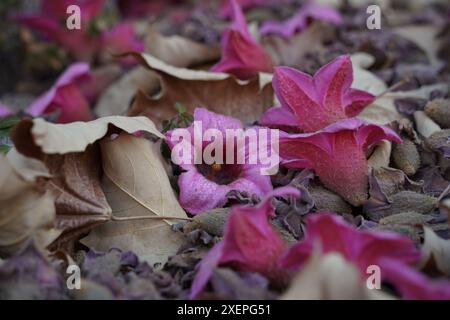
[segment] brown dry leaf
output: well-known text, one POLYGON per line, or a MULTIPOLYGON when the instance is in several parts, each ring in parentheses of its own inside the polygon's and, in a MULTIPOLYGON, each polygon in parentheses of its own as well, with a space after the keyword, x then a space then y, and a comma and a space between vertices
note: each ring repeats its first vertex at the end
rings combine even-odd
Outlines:
POLYGON ((61 233, 54 228, 55 210, 53 202, 53 198, 50 193, 40 189, 35 183, 23 180, 15 171, 5 156, 0 153, 0 187, 1 191, 0 198, 0 255, 5 256, 13 254, 24 248, 32 239, 39 247, 44 248, 54 240, 61 233))
POLYGON ((421 250, 423 255, 421 261, 422 267, 428 265, 432 264, 441 272, 446 276, 450 276, 450 240, 446 240, 439 237, 432 229, 428 227, 424 227, 424 242, 421 250))
POLYGON ((155 135, 161 138, 165 138, 156 128, 152 121, 144 117, 133 117, 112 116, 100 118, 89 122, 75 122, 67 124, 57 124, 51 123, 39 118, 22 120, 13 129, 11 133, 11 138, 17 150, 24 155, 29 157, 38 158, 43 154, 65 154, 73 152, 83 152, 88 145, 92 144, 106 135, 110 125, 129 133, 133 133, 139 131, 144 131, 155 135))
POLYGON ((145 52, 173 66, 182 68, 191 67, 202 65, 219 59, 221 55, 220 47, 211 47, 177 35, 167 37, 160 34, 154 27, 150 27, 148 30, 145 42, 146 42, 146 47, 145 52))
POLYGON ((320 23, 314 22, 308 29, 303 32, 299 33, 291 38, 287 39, 274 35, 269 35, 261 39, 262 45, 269 54, 276 65, 291 66, 296 66, 300 65, 305 54, 312 52, 323 50, 322 42, 324 35, 324 25, 320 23))
MULTIPOLYGON (((102 140, 101 146, 104 174, 103 186, 107 199, 113 210, 113 214, 117 220, 133 217, 162 217, 167 216, 180 218, 180 220, 187 218, 186 214, 180 206, 171 187, 162 162, 159 144, 123 133, 117 138, 113 140, 102 140)), ((127 221, 111 221, 97 227, 88 236, 81 240, 83 244, 98 250, 106 250, 112 247, 118 247, 124 250, 131 250, 150 263, 165 262, 169 256, 174 255, 184 241, 182 234, 171 230, 170 224, 180 221, 176 219, 167 220, 157 219, 134 219, 127 221)))
POLYGON ((362 280, 359 272, 354 265, 350 264, 339 253, 331 253, 321 256, 316 252, 292 281, 290 287, 281 297, 282 300, 340 300, 393 299, 380 290, 371 290, 367 288, 365 282, 362 280))
POLYGON ((248 81, 240 81, 227 74, 193 70, 173 67, 154 57, 146 54, 132 54, 145 66, 159 75, 161 83, 161 92, 156 96, 149 97, 142 91, 138 92, 133 105, 129 111, 129 115, 144 115, 150 118, 159 126, 163 120, 170 119, 177 115, 175 104, 180 103, 191 112, 197 107, 203 107, 215 112, 235 117, 246 123, 251 123, 259 119, 263 112, 269 107, 273 105, 273 90, 268 81, 270 77, 261 75, 248 81))
MULTIPOLYGON (((41 119, 23 120, 12 130, 12 137, 18 152, 26 156, 42 160, 49 171, 50 179, 41 179, 40 184, 54 195, 57 216, 56 225, 65 232, 52 245, 52 250, 64 246, 68 249, 72 240, 78 238, 95 226, 111 219, 111 209, 101 188, 100 179, 102 171, 99 150, 95 143, 106 135, 110 125, 130 133, 138 131, 145 131, 162 137, 150 120, 144 117, 137 118, 121 117, 107 117, 88 122, 76 122, 68 124, 52 124, 41 119)), ((32 159, 28 159, 24 164, 32 163, 32 159)), ((25 165, 20 167, 21 171, 25 165)))

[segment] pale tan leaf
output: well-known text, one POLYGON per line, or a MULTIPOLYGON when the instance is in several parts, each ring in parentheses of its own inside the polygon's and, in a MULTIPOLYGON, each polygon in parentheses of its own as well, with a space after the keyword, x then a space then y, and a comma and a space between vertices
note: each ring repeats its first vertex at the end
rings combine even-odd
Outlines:
MULTIPOLYGON (((163 165, 159 145, 124 133, 115 139, 101 142, 104 176, 103 186, 108 202, 112 206, 114 216, 122 220, 127 218, 142 217, 168 216, 181 219, 187 219, 186 214, 179 204, 171 187, 163 165)), ((150 263, 165 262, 170 255, 174 255, 183 241, 183 234, 172 231, 170 224, 180 221, 176 219, 138 219, 129 221, 111 221, 97 227, 82 241, 85 245, 100 250, 104 250, 114 246, 127 250, 131 250, 150 263)))
POLYGON ((48 154, 64 154, 74 152, 81 152, 85 150, 87 146, 103 138, 107 133, 110 125, 129 133, 133 133, 139 131, 144 131, 155 135, 163 139, 163 136, 156 128, 152 121, 144 117, 133 117, 111 116, 101 118, 88 122, 75 122, 67 124, 57 124, 51 123, 39 118, 31 120, 27 119, 21 121, 12 130, 11 137, 17 150, 21 153, 27 156, 36 157, 41 153, 48 154))
POLYGON ((431 264, 434 264, 436 268, 446 276, 450 276, 450 241, 439 237, 432 229, 428 227, 424 227, 424 242, 421 250, 423 255, 421 259, 421 265, 423 266, 431 264))
POLYGON ((419 110, 414 112, 414 118, 417 130, 423 137, 427 138, 431 136, 432 134, 441 130, 441 127, 436 123, 429 117, 427 116, 425 112, 419 110))
POLYGON ((51 194, 40 189, 35 183, 23 180, 14 170, 4 155, 0 155, 0 198, 0 255, 4 256, 13 254, 24 248, 32 239, 40 248, 44 248, 49 244, 61 233, 54 228, 55 209, 53 203, 53 198, 51 194))
POLYGON ((359 272, 356 267, 348 262, 339 253, 330 253, 322 256, 316 251, 306 264, 292 281, 290 287, 281 297, 282 300, 337 300, 386 299, 392 298, 377 289, 372 290, 368 289, 359 272))
POLYGON ((39 177, 52 178, 50 173, 44 162, 32 158, 26 157, 20 153, 13 147, 7 154, 7 158, 9 162, 18 175, 20 175, 24 180, 29 181, 35 181, 39 177))
POLYGON ((146 40, 146 47, 145 52, 175 67, 189 67, 198 66, 210 62, 212 62, 219 59, 221 54, 220 47, 211 47, 177 35, 167 37, 160 34, 154 27, 150 27, 147 33, 146 40))
POLYGON ((246 123, 251 123, 259 119, 263 112, 269 107, 273 105, 273 90, 269 82, 270 76, 262 75, 248 81, 240 81, 227 74, 193 70, 171 66, 147 54, 134 54, 142 64, 159 75, 161 82, 161 92, 151 97, 140 91, 136 96, 134 103, 128 114, 133 116, 144 115, 150 118, 159 126, 163 120, 169 120, 178 114, 174 105, 179 102, 191 112, 197 107, 203 107, 215 112, 235 117, 246 123))

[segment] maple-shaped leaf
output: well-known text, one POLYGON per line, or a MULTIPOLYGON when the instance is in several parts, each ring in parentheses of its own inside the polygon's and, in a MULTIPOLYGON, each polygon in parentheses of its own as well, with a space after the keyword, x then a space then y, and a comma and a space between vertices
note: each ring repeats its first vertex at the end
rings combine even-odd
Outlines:
POLYGON ((232 74, 241 79, 247 79, 257 75, 260 72, 272 72, 273 67, 273 63, 270 57, 267 53, 256 41, 249 32, 244 16, 240 7, 236 0, 230 0, 233 8, 234 21, 232 26, 226 29, 222 35, 221 43, 222 49, 222 57, 219 63, 212 67, 211 71, 218 72, 224 72, 232 74))
POLYGON ((278 265, 279 259, 287 248, 287 244, 283 240, 279 234, 272 227, 268 219, 275 217, 275 211, 271 203, 272 196, 292 196, 299 197, 300 193, 297 188, 289 187, 284 187, 275 190, 270 194, 258 205, 254 207, 246 206, 233 206, 225 228, 223 240, 209 251, 198 267, 198 271, 193 283, 190 296, 192 298, 196 298, 201 292, 207 284, 215 267, 220 266, 230 266, 237 270, 242 271, 257 272, 276 282, 283 282, 287 276, 286 272, 280 269, 278 265))
POLYGON ((280 22, 276 21, 268 21, 264 23, 260 29, 260 33, 263 35, 271 34, 275 34, 285 38, 290 38, 298 32, 300 32, 306 29, 312 21, 316 20, 330 23, 338 25, 342 24, 343 18, 337 10, 330 6, 311 3, 309 3, 300 8, 300 10, 293 16, 285 21, 280 22))
POLYGON ((395 132, 385 127, 367 123, 355 118, 340 121, 314 133, 294 134, 283 134, 280 138, 280 155, 286 166, 293 168, 309 168, 314 170, 324 185, 337 193, 350 203, 356 206, 364 204, 368 197, 368 165, 366 154, 370 147, 384 139, 398 142, 402 142, 395 132))
POLYGON ((351 88, 353 80, 353 69, 350 56, 344 55, 335 59, 318 70, 313 77, 305 73, 289 67, 276 67, 272 83, 277 97, 281 103, 281 107, 275 107, 268 110, 262 117, 260 123, 271 127, 292 128, 293 131, 312 132, 319 130, 339 120, 356 116, 368 105, 374 100, 374 96, 366 92, 351 88))

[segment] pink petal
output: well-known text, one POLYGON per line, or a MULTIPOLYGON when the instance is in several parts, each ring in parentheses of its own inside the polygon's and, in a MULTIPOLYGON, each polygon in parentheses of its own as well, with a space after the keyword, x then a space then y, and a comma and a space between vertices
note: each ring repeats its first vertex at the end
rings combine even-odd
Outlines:
POLYGON ((80 77, 88 75, 89 71, 89 65, 85 63, 75 63, 68 67, 64 73, 60 76, 53 87, 34 101, 27 109, 27 113, 33 116, 37 117, 43 114, 59 110, 60 114, 58 122, 86 121, 92 119, 92 115, 87 101, 75 83, 80 77))
POLYGON ((222 50, 222 57, 219 63, 212 67, 211 71, 218 72, 226 72, 232 74, 241 79, 247 79, 253 77, 259 72, 272 72, 273 65, 271 58, 259 44, 254 40, 249 31, 243 14, 236 0, 231 0, 234 14, 234 22, 232 27, 226 29, 223 34, 221 42, 222 50))
POLYGON ((12 112, 7 106, 0 103, 0 117, 4 117, 8 116, 12 114, 12 112))
POLYGON ((129 51, 133 51, 142 52, 144 49, 144 43, 136 38, 134 28, 131 22, 124 22, 117 25, 111 30, 107 31, 102 34, 102 40, 106 49, 111 51, 113 54, 117 54, 122 53, 129 51))
POLYGON ((268 21, 263 24, 259 32, 264 35, 271 34, 276 34, 284 38, 290 38, 300 31, 302 31, 307 28, 309 19, 332 23, 338 25, 342 24, 343 20, 339 12, 329 6, 313 4, 307 4, 300 9, 294 16, 282 22, 274 21, 268 21))
POLYGON ((226 204, 227 201, 226 194, 233 189, 227 185, 219 185, 205 177, 196 170, 189 170, 189 171, 182 173, 179 178, 178 182, 180 189, 179 200, 182 207, 190 213, 194 215, 204 212, 204 211, 220 207, 226 204))
POLYGON ((52 18, 41 16, 21 15, 23 16, 18 17, 18 21, 29 28, 38 32, 40 32, 45 39, 53 41, 59 41, 61 38, 61 28, 57 21, 52 18))
POLYGON ((437 280, 431 280, 418 271, 410 267, 406 266, 402 263, 393 259, 386 259, 381 263, 382 267, 381 271, 385 279, 394 285, 396 289, 402 297, 402 298, 412 300, 450 300, 450 281, 446 279, 441 281, 437 280))
POLYGON ((277 128, 281 128, 286 127, 286 131, 291 131, 296 129, 298 122, 295 115, 290 108, 284 104, 280 107, 273 107, 267 110, 261 117, 259 123, 263 126, 273 127, 277 128))
MULTIPOLYGON (((266 3, 270 1, 267 0, 238 0, 236 1, 244 11, 245 10, 252 8, 257 7, 266 3)), ((234 11, 233 6, 233 1, 235 0, 223 0, 222 3, 220 10, 220 15, 223 17, 228 17, 232 16, 234 11)))
POLYGON ((52 17, 56 20, 61 17, 67 17, 67 10, 68 6, 73 5, 79 6, 82 14, 82 20, 87 21, 98 15, 101 11, 104 4, 104 0, 57 0, 59 1, 51 0, 43 0, 41 7, 41 12, 45 15, 52 17))
POLYGON ((321 68, 313 77, 307 74, 288 67, 280 67, 276 68, 273 82, 275 93, 283 106, 290 109, 295 115, 289 122, 281 123, 284 119, 274 116, 274 111, 264 116, 264 124, 273 127, 282 128, 288 126, 292 126, 293 121, 297 122, 297 131, 312 132, 319 130, 338 121, 358 114, 375 99, 368 93, 350 88, 353 80, 351 60, 348 54, 337 58, 321 68))
POLYGON ((243 271, 258 272, 275 281, 283 281, 286 275, 285 271, 279 268, 278 261, 280 257, 286 249, 286 244, 270 224, 268 220, 269 217, 274 217, 275 213, 271 203, 272 196, 290 196, 299 197, 300 193, 297 189, 290 187, 285 187, 272 191, 259 205, 254 207, 244 206, 234 206, 231 211, 229 218, 225 227, 224 236, 222 242, 216 245, 207 255, 198 266, 198 272, 194 280, 190 297, 196 298, 206 285, 215 267, 221 265, 226 265, 231 266, 237 270, 243 271))
POLYGON ((345 257, 347 261, 351 262, 357 266, 363 276, 367 275, 367 267, 371 265, 377 265, 384 266, 383 262, 387 259, 400 262, 405 265, 410 263, 417 262, 420 257, 420 251, 416 249, 414 243, 408 238, 395 233, 385 232, 361 231, 349 225, 338 215, 326 213, 318 213, 308 217, 307 224, 307 237, 293 246, 289 250, 282 258, 280 264, 284 267, 294 270, 298 270, 307 260, 310 256, 316 243, 320 243, 320 248, 324 255, 331 252, 336 252, 341 254, 345 257))
POLYGON ((307 165, 312 167, 326 187, 334 191, 355 206, 361 205, 367 200, 368 192, 368 166, 366 158, 367 147, 383 139, 399 141, 401 140, 392 130, 376 125, 364 123, 363 121, 354 118, 340 121, 316 133, 288 135, 280 137, 280 155, 285 161, 289 161, 290 168, 296 164, 301 166, 304 162, 298 160, 305 160, 307 165))

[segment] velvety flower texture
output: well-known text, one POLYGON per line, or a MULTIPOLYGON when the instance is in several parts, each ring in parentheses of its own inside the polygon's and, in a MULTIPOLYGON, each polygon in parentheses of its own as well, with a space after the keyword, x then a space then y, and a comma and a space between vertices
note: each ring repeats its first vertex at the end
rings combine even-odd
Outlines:
POLYGON ((340 217, 334 214, 324 213, 318 213, 308 217, 307 224, 307 235, 305 239, 292 246, 280 260, 280 266, 293 270, 299 270, 313 253, 314 249, 318 246, 323 254, 334 252, 341 254, 345 259, 356 266, 360 272, 362 281, 368 278, 367 267, 371 265, 376 265, 380 267, 382 280, 388 281, 393 284, 401 296, 407 299, 450 299, 450 282, 446 281, 440 282, 433 282, 410 265, 417 262, 420 257, 420 251, 415 248, 414 244, 410 239, 393 232, 385 232, 361 231, 349 225, 340 217))
POLYGON ((314 77, 292 68, 286 67, 276 67, 272 84, 276 95, 282 107, 275 107, 268 110, 262 117, 260 123, 265 126, 281 128, 290 131, 299 132, 313 132, 321 129, 339 120, 356 116, 368 105, 374 100, 374 96, 366 92, 350 88, 353 81, 353 70, 350 56, 344 55, 335 59, 318 70, 314 77))
POLYGON ((401 139, 391 130, 385 127, 374 124, 370 124, 355 118, 340 121, 314 133, 294 134, 284 134, 280 136, 280 156, 283 160, 284 165, 293 168, 312 168, 325 186, 339 194, 350 203, 356 206, 362 205, 368 198, 368 167, 366 155, 371 146, 384 139, 400 143, 401 139))
POLYGON ((143 44, 135 38, 134 31, 130 32, 130 25, 126 22, 120 24, 114 27, 115 33, 115 37, 108 36, 109 31, 105 33, 93 30, 93 24, 94 20, 100 13, 104 4, 104 0, 62 0, 58 1, 50 0, 42 0, 41 5, 41 13, 37 15, 23 15, 19 17, 19 21, 25 25, 39 32, 48 40, 56 42, 65 48, 78 60, 87 61, 91 61, 98 52, 103 49, 108 49, 112 50, 118 47, 121 49, 140 51, 143 49, 143 44), (66 11, 69 5, 78 5, 82 14, 81 19, 82 24, 81 29, 68 30, 66 26, 66 20, 68 16, 66 11))
POLYGON ((338 25, 342 24, 343 18, 337 10, 329 6, 310 3, 303 6, 294 16, 283 22, 273 21, 268 21, 264 23, 260 29, 260 33, 264 35, 271 34, 275 34, 285 38, 290 38, 298 32, 305 30, 308 26, 311 20, 316 20, 331 23, 338 25))
POLYGON ((0 103, 0 117, 5 117, 11 115, 12 113, 11 111, 7 106, 0 103))
POLYGON ((231 211, 225 228, 223 240, 219 244, 215 245, 203 259, 199 265, 197 274, 192 285, 190 297, 193 299, 198 296, 207 284, 215 267, 220 266, 230 266, 237 270, 252 272, 257 272, 266 276, 274 281, 282 281, 288 274, 279 268, 278 263, 281 256, 287 249, 287 245, 280 236, 269 223, 268 219, 276 215, 271 203, 272 198, 276 196, 289 196, 300 197, 300 191, 292 187, 284 187, 275 190, 271 193, 258 205, 253 207, 249 206, 234 206, 231 211))
MULTIPOLYGON (((247 192, 261 197, 272 190, 272 184, 268 175, 261 175, 260 171, 262 164, 249 164, 247 160, 244 164, 229 164, 215 164, 209 165, 202 162, 202 164, 194 164, 193 152, 189 163, 184 163, 179 165, 185 170, 180 176, 178 182, 180 189, 180 193, 179 200, 182 207, 192 214, 197 214, 209 209, 220 207, 226 204, 227 200, 226 195, 230 190, 237 190, 247 192)), ((224 138, 223 145, 225 151, 227 142, 226 139, 226 129, 242 129, 242 125, 240 121, 236 119, 214 113, 202 108, 197 108, 194 112, 194 121, 199 121, 202 125, 203 134, 207 129, 217 129, 221 131, 224 138)), ((190 144, 189 149, 194 150, 194 124, 188 128, 191 136, 191 141, 184 141, 179 143, 186 143, 190 144)), ((170 148, 173 149, 177 142, 172 140, 172 136, 175 130, 167 132, 166 137, 170 148)), ((203 150, 212 142, 203 142, 202 149, 203 150)), ((237 153, 243 151, 235 149, 234 159, 237 160, 237 153)), ((244 149, 249 150, 249 143, 247 138, 244 149)), ((224 152, 224 157, 228 156, 224 152)))
POLYGON ((83 79, 86 80, 90 77, 89 72, 89 65, 86 63, 79 63, 71 64, 58 79, 52 88, 36 99, 26 110, 29 114, 35 117, 45 114, 55 112, 59 113, 57 120, 60 123, 66 123, 76 121, 88 121, 93 119, 93 116, 89 107, 89 103, 81 90, 77 82, 83 79))
POLYGON ((247 79, 257 75, 260 72, 272 72, 273 68, 273 64, 270 57, 251 35, 240 7, 236 0, 230 0, 233 8, 234 21, 232 26, 226 29, 222 35, 221 43, 222 49, 222 57, 219 63, 212 67, 211 71, 218 72, 223 72, 232 74, 241 79, 247 79))

